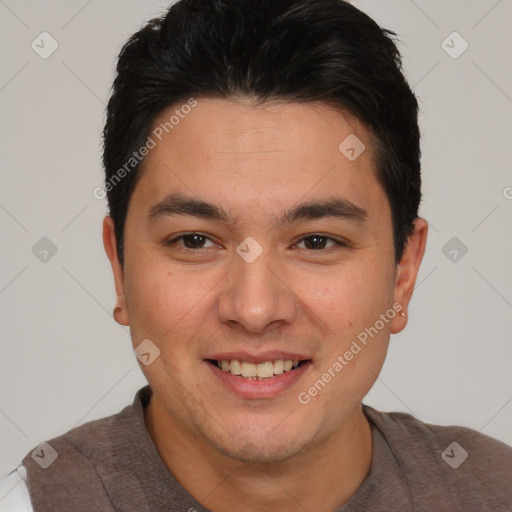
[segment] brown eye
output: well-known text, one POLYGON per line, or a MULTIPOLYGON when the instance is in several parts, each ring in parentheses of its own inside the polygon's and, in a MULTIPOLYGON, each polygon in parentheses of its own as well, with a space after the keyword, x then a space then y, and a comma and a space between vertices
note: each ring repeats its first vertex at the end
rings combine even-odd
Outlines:
POLYGON ((306 249, 313 250, 322 250, 326 249, 326 245, 329 241, 334 243, 329 247, 340 246, 345 245, 332 238, 319 234, 312 234, 314 235, 309 235, 303 238, 299 243, 304 242, 306 249))
POLYGON ((204 246, 205 242, 209 240, 213 244, 209 247, 216 245, 207 237, 199 233, 189 233, 187 234, 181 235, 165 242, 165 246, 172 246, 177 245, 182 248, 194 250, 195 249, 200 249, 205 248, 204 246), (181 244, 177 243, 180 241, 184 242, 181 244))
POLYGON ((202 235, 198 234, 193 234, 189 235, 185 235, 181 237, 183 241, 184 246, 188 248, 193 249, 198 248, 198 246, 200 246, 199 248, 202 248, 206 239, 207 238, 202 235))

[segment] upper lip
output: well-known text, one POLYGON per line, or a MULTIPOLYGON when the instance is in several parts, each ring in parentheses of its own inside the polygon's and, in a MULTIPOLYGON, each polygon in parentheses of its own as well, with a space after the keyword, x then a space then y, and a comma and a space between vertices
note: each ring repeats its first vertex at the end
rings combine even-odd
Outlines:
POLYGON ((257 364, 270 361, 281 360, 304 361, 312 358, 303 354, 286 351, 276 350, 272 350, 259 353, 251 353, 244 351, 216 353, 205 359, 211 359, 220 361, 223 360, 238 360, 257 364))

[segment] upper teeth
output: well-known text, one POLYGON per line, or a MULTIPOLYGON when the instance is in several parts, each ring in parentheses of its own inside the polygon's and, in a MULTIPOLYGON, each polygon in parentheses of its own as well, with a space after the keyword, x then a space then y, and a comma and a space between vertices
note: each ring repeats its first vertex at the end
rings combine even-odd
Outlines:
POLYGON ((234 375, 240 375, 247 378, 269 378, 275 375, 278 375, 297 367, 300 361, 295 360, 281 360, 269 361, 257 364, 238 360, 222 360, 217 362, 217 364, 221 369, 234 375))

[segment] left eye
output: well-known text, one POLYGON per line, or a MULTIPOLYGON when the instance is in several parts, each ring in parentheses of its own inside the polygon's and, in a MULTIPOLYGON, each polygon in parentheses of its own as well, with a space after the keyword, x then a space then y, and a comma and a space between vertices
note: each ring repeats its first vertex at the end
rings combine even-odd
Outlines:
POLYGON ((317 250, 321 250, 325 249, 326 243, 329 241, 333 243, 332 247, 337 245, 342 246, 343 244, 332 238, 319 234, 313 234, 302 238, 299 243, 305 242, 305 247, 309 249, 317 250))

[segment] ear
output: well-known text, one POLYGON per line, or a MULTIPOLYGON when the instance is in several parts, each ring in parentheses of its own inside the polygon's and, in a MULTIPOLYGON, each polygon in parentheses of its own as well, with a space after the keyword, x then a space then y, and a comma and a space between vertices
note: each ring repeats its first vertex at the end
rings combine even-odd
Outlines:
POLYGON ((124 281, 124 270, 119 260, 117 250, 117 246, 113 219, 107 215, 103 221, 103 241, 104 247, 111 264, 114 277, 116 296, 116 308, 114 311, 114 317, 117 322, 122 325, 129 326, 129 321, 128 312, 125 294, 124 281))
POLYGON ((397 270, 395 288, 395 301, 403 307, 391 322, 391 333, 395 334, 403 330, 407 323, 407 313, 410 300, 411 300, 419 268, 425 252, 428 229, 428 225, 427 221, 421 218, 417 218, 414 224, 414 229, 409 237, 397 270))

